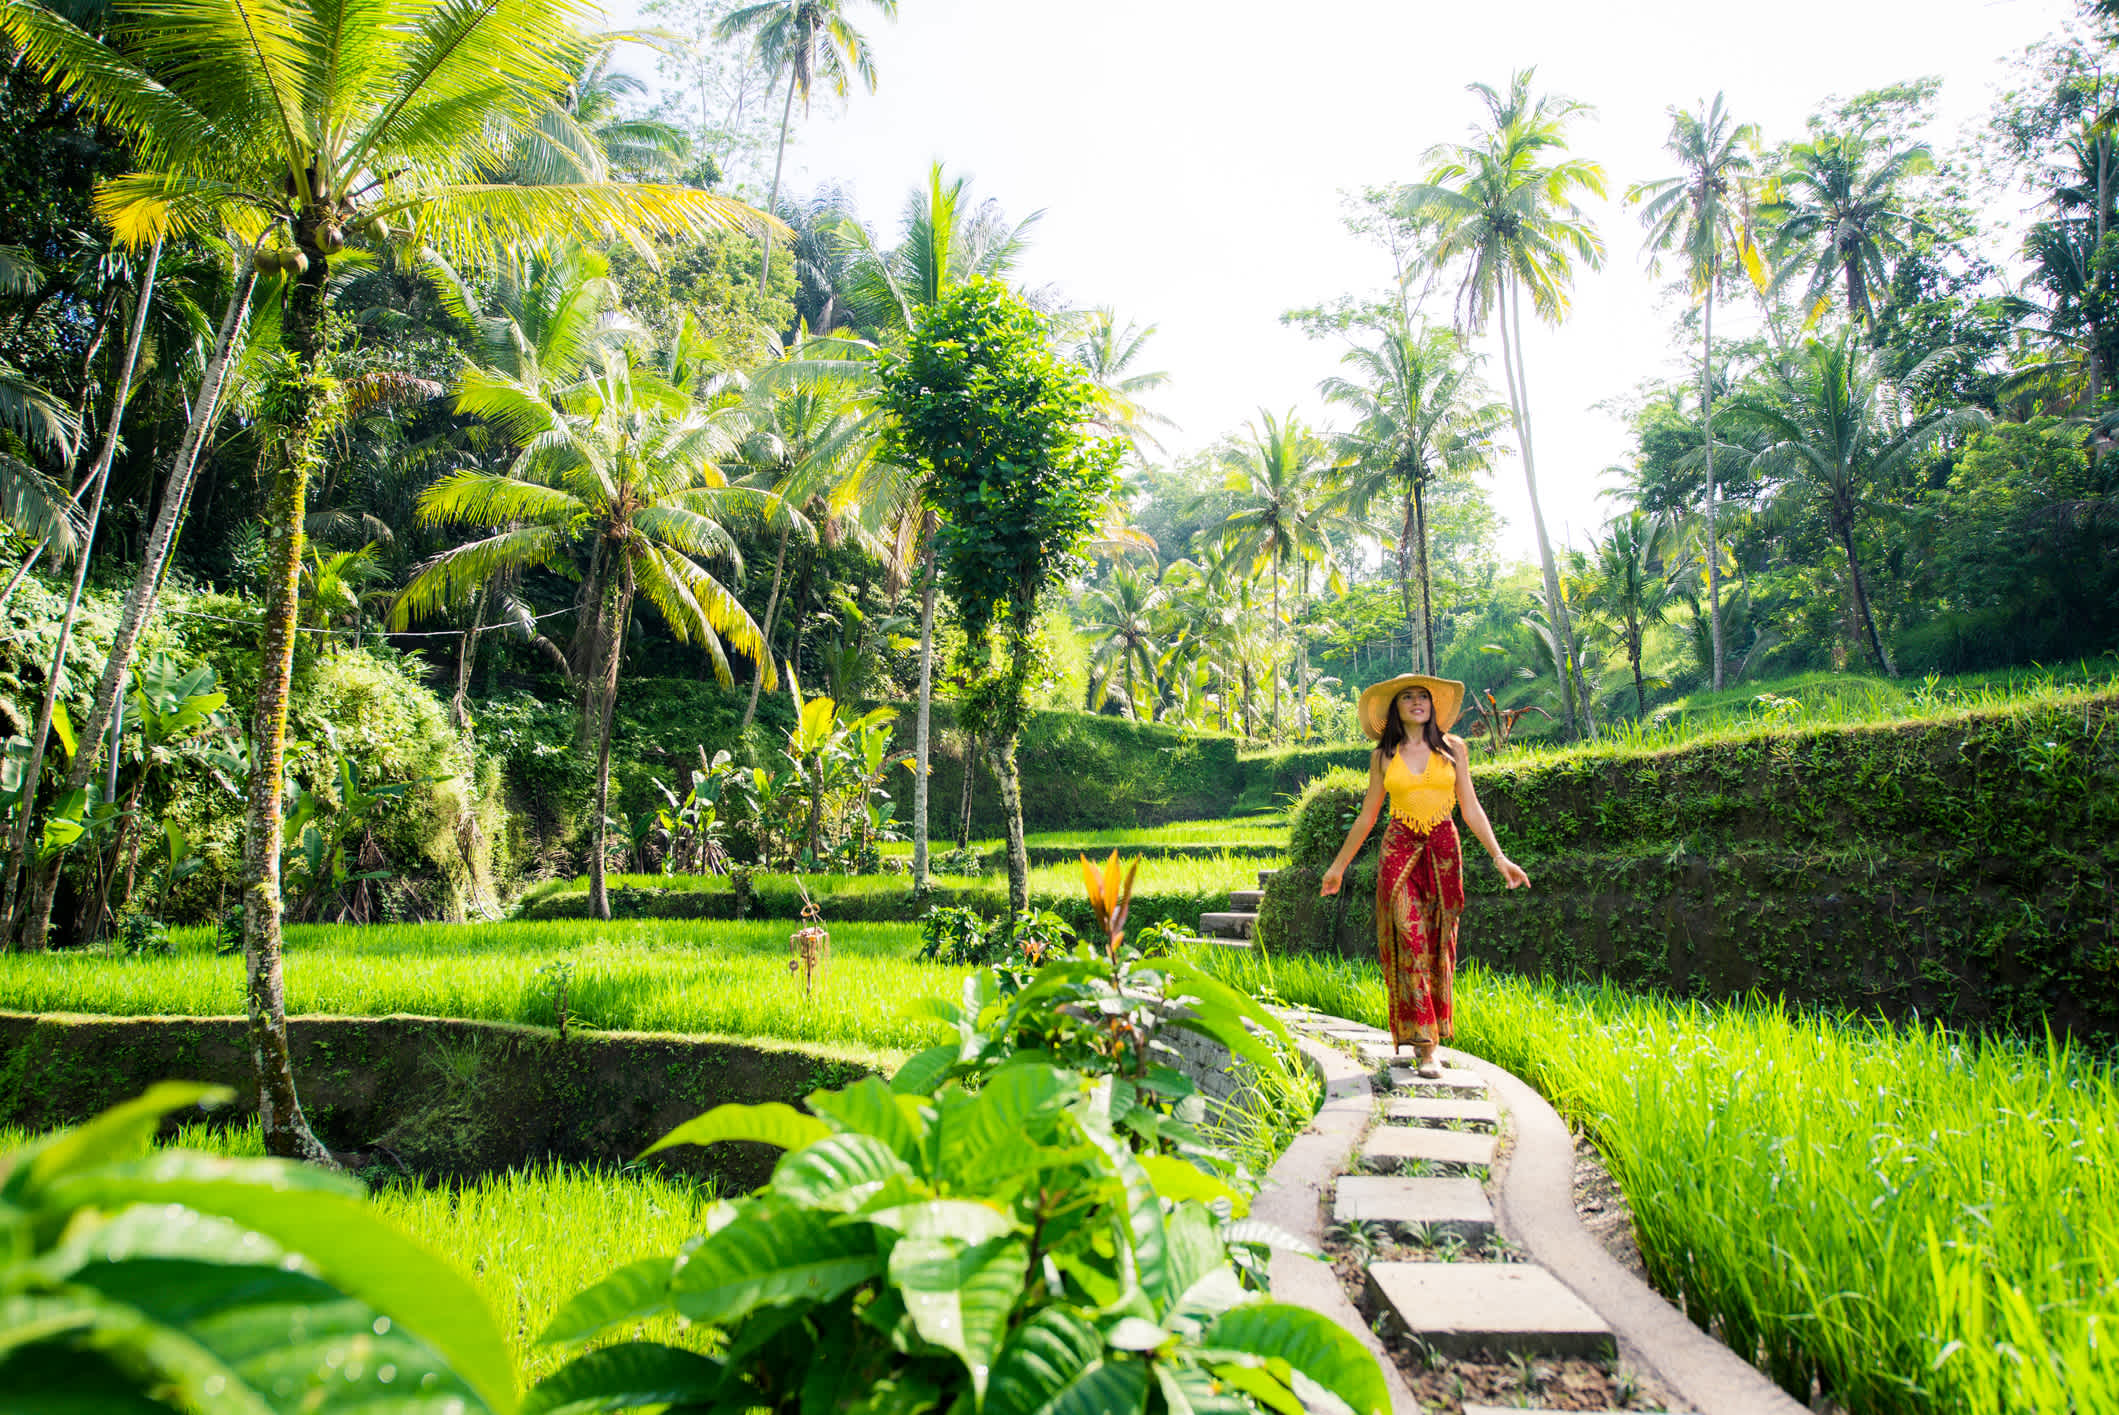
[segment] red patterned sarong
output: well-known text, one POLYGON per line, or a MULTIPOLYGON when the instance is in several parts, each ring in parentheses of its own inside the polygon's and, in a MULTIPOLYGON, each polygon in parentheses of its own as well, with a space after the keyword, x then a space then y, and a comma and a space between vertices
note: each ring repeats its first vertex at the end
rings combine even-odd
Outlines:
POLYGON ((1394 817, 1385 834, 1378 877, 1376 913, 1379 957, 1388 995, 1390 1029, 1395 1046, 1433 1044, 1452 1035, 1452 999, 1459 919, 1464 907, 1461 848, 1453 822, 1445 819, 1424 835, 1394 817))

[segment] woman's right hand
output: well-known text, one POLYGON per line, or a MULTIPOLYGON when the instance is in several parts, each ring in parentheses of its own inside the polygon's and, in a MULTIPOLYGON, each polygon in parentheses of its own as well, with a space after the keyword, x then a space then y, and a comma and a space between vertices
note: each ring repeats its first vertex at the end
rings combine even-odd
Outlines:
POLYGON ((1344 867, 1335 864, 1326 871, 1323 877, 1320 889, 1320 897, 1329 897, 1338 894, 1343 883, 1344 867))

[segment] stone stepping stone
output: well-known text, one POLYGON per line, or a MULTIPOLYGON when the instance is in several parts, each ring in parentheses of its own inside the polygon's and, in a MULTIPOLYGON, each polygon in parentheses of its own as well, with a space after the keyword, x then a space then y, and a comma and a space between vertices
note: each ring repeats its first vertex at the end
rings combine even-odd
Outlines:
POLYGON ((1474 1098, 1484 1096, 1487 1089, 1485 1081, 1476 1073, 1444 1067, 1440 1078, 1426 1078, 1418 1076, 1413 1066, 1394 1066, 1390 1067, 1390 1084, 1393 1089, 1408 1090, 1415 1088, 1441 1088, 1462 1096, 1474 1098))
POLYGON ((1462 1358, 1481 1353, 1597 1357, 1613 1354, 1616 1345, 1610 1328, 1592 1309, 1545 1270, 1531 1263, 1377 1263, 1366 1271, 1371 1294, 1391 1308, 1409 1333, 1445 1355, 1462 1358))
POLYGON ((1494 1131, 1498 1129, 1500 1111, 1491 1100, 1391 1096, 1384 1099, 1384 1118, 1389 1121, 1398 1121, 1433 1127, 1445 1126, 1452 1122, 1462 1122, 1475 1130, 1494 1131))
POLYGON ((1480 1182, 1469 1178, 1443 1178, 1343 1175, 1336 1182, 1333 1217, 1339 1223, 1374 1222, 1429 1225, 1438 1232, 1453 1233, 1468 1242, 1481 1241, 1493 1234, 1495 1223, 1492 1209, 1480 1182))
POLYGON ((1362 1149, 1363 1158, 1373 1160, 1422 1160, 1440 1163, 1491 1166, 1497 1141, 1495 1136, 1416 1127, 1382 1126, 1372 1131, 1362 1149))
MULTIPOLYGON (((1578 1412, 1563 1412, 1547 1407, 1500 1407, 1472 1404, 1466 1404, 1461 1407, 1463 1415, 1628 1415, 1628 1412, 1613 1410, 1578 1412)), ((1666 1411, 1660 1415, 1686 1415, 1686 1412, 1666 1411)))

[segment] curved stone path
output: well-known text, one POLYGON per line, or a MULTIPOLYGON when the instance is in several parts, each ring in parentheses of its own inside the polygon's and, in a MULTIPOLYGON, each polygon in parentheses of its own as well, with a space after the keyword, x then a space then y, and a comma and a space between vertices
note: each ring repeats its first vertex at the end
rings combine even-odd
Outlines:
MULTIPOLYGON (((1499 1236, 1528 1262, 1378 1262, 1368 1265, 1366 1301, 1431 1350, 1447 1357, 1608 1357, 1620 1350, 1693 1410, 1709 1415, 1803 1415, 1804 1408, 1618 1264, 1581 1225, 1572 1204, 1572 1138, 1558 1115, 1526 1084, 1497 1066, 1446 1048, 1441 1080, 1421 1080, 1378 1029, 1302 1009, 1277 1011, 1322 1076, 1326 1095, 1316 1119, 1276 1162, 1251 1212, 1321 1248, 1330 1224, 1383 1222, 1449 1241, 1484 1242, 1499 1236), (1492 1196, 1478 1178, 1355 1172, 1361 1168, 1490 1166, 1502 1157, 1492 1196)), ((1356 1335, 1380 1359, 1397 1415, 1423 1410, 1327 1260, 1276 1251, 1268 1273, 1273 1297, 1324 1312, 1356 1335)))

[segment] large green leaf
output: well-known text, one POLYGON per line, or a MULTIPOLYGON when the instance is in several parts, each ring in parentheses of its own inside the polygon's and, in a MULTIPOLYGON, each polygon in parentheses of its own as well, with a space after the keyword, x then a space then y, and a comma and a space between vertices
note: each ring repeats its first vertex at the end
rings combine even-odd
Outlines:
MULTIPOLYGON (((1157 1385, 1170 1415, 1252 1415, 1255 1407, 1244 1395, 1209 1371, 1193 1366, 1179 1366, 1169 1362, 1158 1362, 1155 1367, 1157 1385)), ((1287 1415, 1301 1415, 1298 1403, 1287 1415)))
POLYGON ((1010 1337, 995 1362, 988 1387, 983 1415, 1040 1415, 1050 1411, 1077 1378, 1102 1356, 1103 1344, 1099 1332, 1090 1322, 1069 1308, 1056 1306, 1043 1309, 1024 1322, 1010 1337))
POLYGON ((865 1210, 860 1215, 865 1221, 894 1231, 907 1238, 954 1238, 966 1243, 980 1243, 1021 1230, 1022 1226, 1008 1212, 982 1201, 966 1199, 937 1199, 865 1210))
POLYGON ((1030 1152, 1053 1130, 1052 1120, 1067 1100, 1078 1094, 1078 1077, 1045 1063, 1006 1065, 991 1073, 967 1105, 954 1096, 939 1109, 940 1149, 937 1177, 948 1176, 970 1192, 982 1192, 1000 1176, 1021 1175, 1030 1152))
POLYGON ((624 1343, 592 1351, 574 1360, 534 1387, 524 1398, 520 1415, 581 1415, 651 1405, 676 1405, 707 1402, 718 1392, 725 1372, 719 1363, 693 1352, 654 1343, 624 1343))
MULTIPOLYGON (((133 1374, 142 1386, 173 1397, 179 1408, 225 1411, 232 1415, 273 1415, 273 1407, 232 1368, 187 1333, 158 1322, 131 1305, 87 1288, 66 1286, 41 1295, 15 1295, 0 1300, 0 1354, 33 1343, 77 1344, 109 1355, 120 1368, 133 1374)), ((22 1408, 35 1411, 37 1403, 26 1399, 22 1408)))
POLYGON ((952 1043, 929 1047, 899 1068, 890 1080, 890 1089, 901 1095, 932 1095, 960 1054, 960 1049, 952 1043))
POLYGON ((1222 1315, 1200 1339, 1204 1352, 1240 1354, 1268 1361, 1282 1361, 1343 1401, 1358 1415, 1388 1415, 1391 1406, 1388 1387, 1374 1357, 1353 1335, 1323 1314, 1286 1304, 1263 1302, 1237 1308, 1222 1315))
MULTIPOLYGON (((923 1128, 914 1105, 909 1101, 902 1103, 889 1084, 873 1075, 837 1091, 817 1091, 806 1099, 811 1111, 843 1130, 874 1137, 886 1143, 902 1160, 915 1161, 923 1128)), ((953 1056, 954 1048, 940 1048, 953 1056)))
POLYGON ((1143 1153, 1138 1157, 1156 1191, 1161 1197, 1174 1203, 1191 1201, 1210 1202, 1216 1199, 1227 1199, 1233 1211, 1240 1214, 1247 1210, 1249 1199, 1223 1181, 1203 1171, 1186 1160, 1170 1155, 1143 1153))
POLYGON ((171 1152, 149 1160, 69 1176, 47 1187, 45 1201, 75 1207, 118 1208, 129 1204, 176 1205, 233 1219, 308 1259, 333 1286, 375 1308, 435 1348, 492 1410, 507 1411, 515 1406, 514 1365, 490 1310, 465 1274, 385 1221, 362 1201, 318 1188, 274 1188, 258 1181, 259 1163, 171 1152))
POLYGON ((1028 1271, 1028 1250, 1020 1240, 998 1239, 971 1247, 941 1239, 907 1238, 897 1242, 890 1256, 889 1274, 922 1338, 959 1356, 971 1376, 977 1399, 983 1400, 996 1353, 1007 1330, 1009 1318, 1022 1295, 1028 1271))
POLYGON ((884 1270, 883 1256, 877 1251, 874 1230, 863 1224, 834 1226, 830 1218, 771 1199, 757 1202, 706 1241, 673 1276, 672 1293, 678 1312, 695 1321, 728 1324, 761 1306, 792 1302, 826 1302, 884 1270))
POLYGON ((1248 1300, 1229 1262, 1213 1216, 1195 1202, 1180 1205, 1166 1220, 1170 1299, 1164 1314, 1166 1321, 1206 1320, 1248 1300))
POLYGON ((901 1202, 919 1192, 912 1189, 913 1172, 885 1141, 866 1134, 844 1133, 829 1135, 783 1157, 772 1175, 772 1192, 800 1206, 850 1213, 888 1189, 898 1192, 901 1202))
MULTIPOLYGON (((225 1104, 234 1098, 233 1090, 224 1086, 182 1082, 159 1082, 138 1097, 108 1109, 87 1123, 61 1132, 36 1145, 28 1163, 16 1167, 2 1193, 25 1204, 36 1202, 30 1195, 60 1175, 73 1170, 144 1156, 162 1119, 170 1112, 192 1106, 225 1104)), ((313 1167, 286 1165, 288 1171, 313 1167)), ((351 1180, 338 1185, 345 1190, 351 1180)), ((348 1192, 358 1192, 357 1184, 348 1192)))
POLYGON ((703 1145, 730 1140, 750 1141, 769 1144, 793 1151, 832 1134, 830 1127, 815 1117, 806 1115, 783 1103, 771 1102, 760 1105, 726 1104, 682 1124, 643 1151, 641 1157, 681 1144, 703 1145))
POLYGON ((1125 1226, 1141 1286, 1153 1302, 1157 1313, 1165 1310, 1171 1297, 1163 1213, 1158 1195, 1127 1141, 1109 1130, 1102 1117, 1092 1112, 1082 1125, 1083 1133, 1102 1157, 1107 1172, 1120 1183, 1125 1205, 1125 1226))
POLYGON ((1223 1009, 1256 1024, 1269 1036, 1284 1045, 1292 1045, 1292 1039, 1284 1024, 1249 995, 1210 975, 1193 965, 1177 959, 1157 959, 1157 966, 1171 979, 1181 984, 1181 992, 1198 997, 1209 1006, 1223 1009))
POLYGON ((544 1344, 584 1342, 619 1324, 642 1320, 671 1309, 670 1283, 677 1262, 671 1257, 652 1257, 627 1264, 562 1304, 537 1339, 544 1344))

